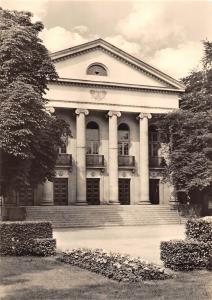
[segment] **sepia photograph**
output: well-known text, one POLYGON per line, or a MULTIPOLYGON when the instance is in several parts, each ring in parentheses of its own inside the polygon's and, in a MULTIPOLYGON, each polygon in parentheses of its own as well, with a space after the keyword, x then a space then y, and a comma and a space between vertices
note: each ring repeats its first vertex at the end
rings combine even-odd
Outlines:
POLYGON ((212 300, 212 0, 0 0, 0 300, 212 300))

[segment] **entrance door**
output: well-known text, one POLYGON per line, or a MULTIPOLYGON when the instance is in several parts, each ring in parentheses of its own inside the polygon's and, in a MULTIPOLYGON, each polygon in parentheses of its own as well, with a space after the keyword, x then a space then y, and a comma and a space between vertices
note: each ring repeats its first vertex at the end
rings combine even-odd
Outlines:
POLYGON ((130 205, 130 179, 119 179, 119 201, 121 205, 130 205))
POLYGON ((99 205, 100 203, 100 179, 98 178, 87 178, 86 183, 86 197, 88 205, 99 205))
POLYGON ((22 206, 33 206, 34 204, 34 189, 33 191, 32 187, 28 186, 20 186, 19 189, 19 205, 22 206))
POLYGON ((150 195, 150 200, 151 204, 159 204, 159 179, 150 179, 149 183, 150 195))
POLYGON ((54 205, 68 205, 68 178, 55 178, 53 183, 54 187, 54 205))

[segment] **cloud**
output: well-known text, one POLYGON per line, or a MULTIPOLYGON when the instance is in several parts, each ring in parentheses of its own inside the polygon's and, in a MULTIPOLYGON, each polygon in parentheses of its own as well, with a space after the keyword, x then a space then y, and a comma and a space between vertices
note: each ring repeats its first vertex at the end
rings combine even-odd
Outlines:
MULTIPOLYGON (((139 50, 137 54, 138 57, 167 73, 177 78, 184 77, 199 64, 203 54, 202 40, 206 38, 212 38, 212 20, 210 16, 212 13, 212 5, 208 5, 198 2, 180 1, 176 2, 170 1, 142 1, 140 2, 135 2, 131 11, 127 16, 118 22, 116 29, 120 36, 129 43, 135 43, 139 50)), ((132 50, 129 46, 129 52, 132 50)))
POLYGON ((139 43, 134 42, 130 42, 126 40, 123 36, 119 35, 115 35, 117 36, 106 37, 105 40, 123 50, 133 55, 138 56, 139 56, 140 52, 141 52, 141 48, 139 44, 139 43))
POLYGON ((79 26, 75 26, 74 29, 76 31, 80 33, 80 34, 84 34, 88 33, 88 29, 87 26, 81 25, 77 25, 79 26))
POLYGON ((79 33, 69 31, 61 27, 57 26, 52 28, 48 29, 45 28, 40 34, 40 38, 42 39, 44 44, 48 49, 48 50, 52 52, 64 49, 73 46, 86 42, 87 40, 82 37, 79 33))
POLYGON ((161 46, 165 42, 167 42, 167 39, 176 41, 176 39, 182 41, 184 38, 183 29, 180 23, 176 23, 175 19, 170 14, 170 8, 166 2, 140 2, 135 4, 132 11, 125 19, 121 20, 117 25, 117 30, 125 37, 129 40, 140 40, 143 44, 149 43, 150 45, 155 44, 159 42, 161 46))
POLYGON ((153 57, 149 58, 149 62, 154 66, 176 78, 179 79, 187 75, 194 69, 199 67, 203 52, 203 47, 201 42, 194 42, 190 41, 179 45, 175 48, 166 48, 156 51, 153 57))
POLYGON ((50 52, 53 52, 67 48, 81 44, 97 38, 97 36, 88 33, 88 30, 86 26, 77 26, 77 29, 76 27, 71 30, 66 30, 65 28, 58 26, 49 29, 45 28, 44 29, 40 34, 40 38, 42 39, 44 44, 50 52))

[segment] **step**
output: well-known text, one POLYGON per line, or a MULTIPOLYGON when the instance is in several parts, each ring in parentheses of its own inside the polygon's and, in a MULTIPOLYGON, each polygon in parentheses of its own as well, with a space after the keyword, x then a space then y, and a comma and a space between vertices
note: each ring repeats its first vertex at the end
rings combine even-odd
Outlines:
POLYGON ((27 220, 44 220, 53 222, 53 227, 57 228, 80 227, 92 227, 115 226, 138 226, 158 224, 179 224, 181 220, 180 219, 177 212, 173 210, 171 210, 169 206, 143 205, 120 206, 108 205, 96 206, 46 206, 26 207, 27 213, 27 220))

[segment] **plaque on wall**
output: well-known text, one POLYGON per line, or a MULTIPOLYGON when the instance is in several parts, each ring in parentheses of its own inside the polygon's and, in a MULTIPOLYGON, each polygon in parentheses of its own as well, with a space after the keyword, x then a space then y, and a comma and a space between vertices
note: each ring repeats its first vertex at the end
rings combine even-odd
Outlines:
POLYGON ((150 177, 154 177, 152 178, 157 177, 161 177, 161 172, 157 171, 150 171, 150 177))
POLYGON ((105 97, 107 93, 106 91, 102 90, 90 90, 90 93, 93 99, 96 100, 103 100, 105 97))

